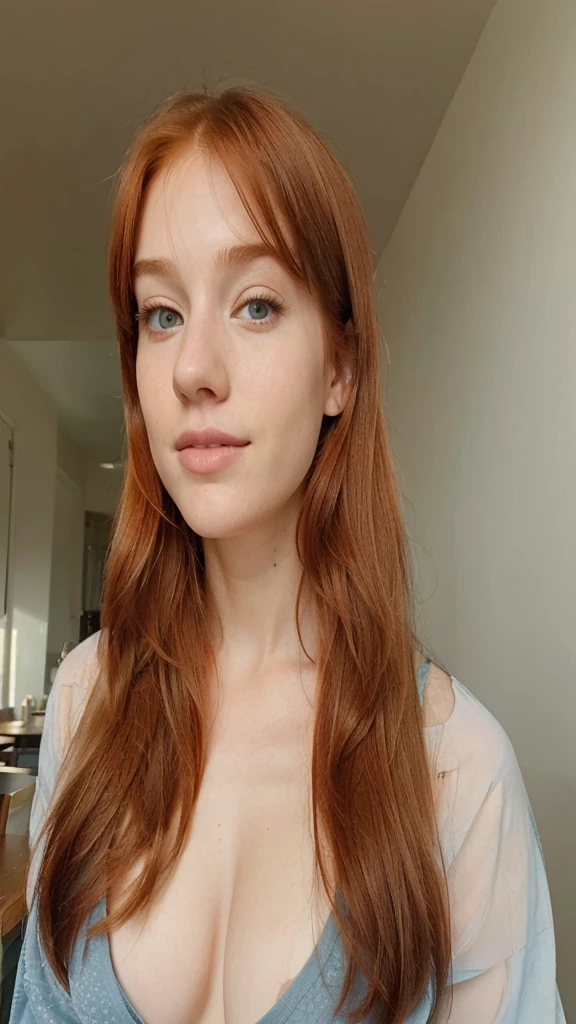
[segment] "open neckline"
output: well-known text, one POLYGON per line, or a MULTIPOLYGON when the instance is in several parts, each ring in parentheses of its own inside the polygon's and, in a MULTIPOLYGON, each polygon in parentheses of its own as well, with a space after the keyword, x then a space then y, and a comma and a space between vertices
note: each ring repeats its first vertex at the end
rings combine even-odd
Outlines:
MULTIPOLYGON (((332 953, 339 935, 334 912, 331 911, 317 942, 306 962, 281 997, 255 1024, 283 1024, 305 996, 319 975, 314 969, 319 962, 322 971, 332 953)), ((127 1012, 135 1024, 146 1024, 132 1005, 117 976, 113 965, 109 934, 94 936, 91 942, 102 943, 103 966, 107 974, 111 992, 114 992, 118 999, 117 1012, 127 1012)), ((417 670, 417 683, 420 700, 423 701, 425 687, 431 663, 429 659, 423 658, 417 670)), ((106 914, 106 896, 103 896, 91 916, 91 924, 106 914)))
MULTIPOLYGON (((333 911, 331 911, 317 942, 308 959, 280 998, 255 1024, 283 1024, 305 996, 320 974, 316 969, 318 962, 322 971, 332 953, 338 937, 338 931, 333 911)), ((135 1024, 146 1024, 132 1005, 116 974, 112 960, 109 934, 94 936, 90 942, 100 946, 101 966, 105 973, 110 994, 116 1004, 114 1008, 118 1014, 128 1013, 135 1024)), ((102 897, 91 916, 90 924, 103 917, 106 910, 106 897, 102 897)))

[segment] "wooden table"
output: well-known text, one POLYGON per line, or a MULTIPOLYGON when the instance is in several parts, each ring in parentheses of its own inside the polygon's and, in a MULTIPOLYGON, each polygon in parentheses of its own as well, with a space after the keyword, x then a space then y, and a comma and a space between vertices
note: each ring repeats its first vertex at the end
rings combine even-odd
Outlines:
POLYGON ((27 836, 7 835, 0 835, 0 932, 2 937, 11 931, 27 914, 27 909, 24 883, 29 854, 29 841, 27 836))
POLYGON ((10 738, 13 742, 14 750, 10 752, 3 752, 2 759, 6 758, 12 765, 16 765, 18 753, 22 748, 31 747, 38 748, 43 731, 45 719, 44 715, 32 716, 27 724, 20 720, 0 722, 0 737, 10 738), (30 743, 31 738, 35 741, 30 743))

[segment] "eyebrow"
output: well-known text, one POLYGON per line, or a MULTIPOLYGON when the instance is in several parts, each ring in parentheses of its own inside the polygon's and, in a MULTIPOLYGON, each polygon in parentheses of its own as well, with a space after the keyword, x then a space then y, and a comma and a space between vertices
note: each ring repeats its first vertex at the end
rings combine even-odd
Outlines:
MULTIPOLYGON (((226 269, 238 266, 263 258, 268 258, 280 262, 278 254, 273 248, 264 242, 259 243, 241 244, 219 250, 214 257, 214 263, 218 269, 226 269)), ((132 271, 133 281, 143 276, 174 277, 180 276, 177 267, 170 259, 164 258, 139 259, 134 265, 132 271)))

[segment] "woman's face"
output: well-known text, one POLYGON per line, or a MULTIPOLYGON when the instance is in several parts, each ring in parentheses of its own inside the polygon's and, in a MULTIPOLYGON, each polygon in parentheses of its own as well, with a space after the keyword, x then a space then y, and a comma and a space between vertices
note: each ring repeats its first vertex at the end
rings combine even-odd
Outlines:
POLYGON ((275 517, 292 504, 299 504, 304 479, 315 453, 323 415, 336 416, 343 408, 345 385, 337 381, 325 355, 323 319, 318 301, 266 250, 222 164, 198 151, 192 151, 156 177, 146 198, 136 250, 134 288, 140 316, 136 370, 139 396, 154 463, 164 485, 190 527, 203 538, 237 537, 275 517), (233 435, 242 445, 198 449, 190 444, 213 443, 209 436, 183 437, 187 432, 211 429, 233 435))

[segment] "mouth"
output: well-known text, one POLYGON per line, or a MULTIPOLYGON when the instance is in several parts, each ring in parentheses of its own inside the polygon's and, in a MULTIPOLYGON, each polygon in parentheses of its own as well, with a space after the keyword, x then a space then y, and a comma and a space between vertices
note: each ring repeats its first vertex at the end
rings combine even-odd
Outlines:
POLYGON ((196 448, 200 449, 218 447, 241 447, 246 446, 249 442, 245 440, 211 427, 208 427, 201 430, 189 430, 182 433, 177 439, 175 443, 175 447, 178 451, 189 448, 196 448))
POLYGON ((250 443, 246 442, 241 444, 228 444, 214 443, 210 445, 189 445, 178 450, 179 459, 182 465, 191 472, 202 475, 215 473, 228 467, 238 460, 250 443))

